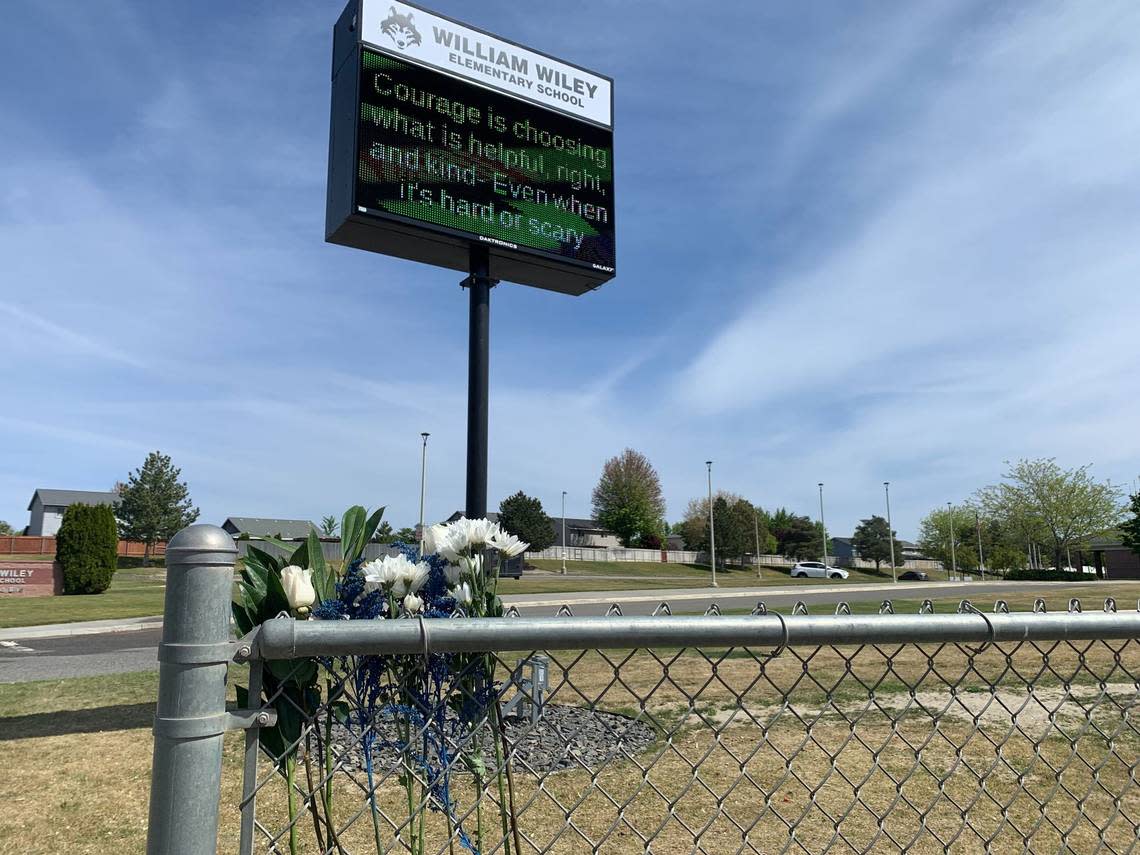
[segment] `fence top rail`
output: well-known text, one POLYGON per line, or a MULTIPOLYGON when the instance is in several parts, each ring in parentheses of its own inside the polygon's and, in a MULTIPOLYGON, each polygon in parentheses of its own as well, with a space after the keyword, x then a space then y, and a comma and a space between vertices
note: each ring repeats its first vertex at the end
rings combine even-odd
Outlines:
POLYGON ((1012 613, 974 614, 879 615, 842 615, 670 616, 443 619, 412 619, 361 621, 300 621, 283 617, 262 624, 257 631, 254 655, 271 660, 321 656, 501 651, 506 650, 644 648, 661 647, 749 647, 777 649, 787 646, 1001 642, 1128 639, 1140 639, 1140 612, 1012 613))

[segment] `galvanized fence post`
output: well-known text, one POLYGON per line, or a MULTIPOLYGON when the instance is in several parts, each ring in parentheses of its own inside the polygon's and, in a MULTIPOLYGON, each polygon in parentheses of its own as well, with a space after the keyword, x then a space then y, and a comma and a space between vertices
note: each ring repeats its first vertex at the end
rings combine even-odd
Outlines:
POLYGON ((148 855, 205 855, 215 853, 219 813, 223 736, 227 726, 226 699, 227 665, 231 657, 230 606, 236 550, 231 536, 214 525, 194 525, 180 531, 168 544, 163 634, 159 652, 159 688, 154 730, 154 743, 147 851, 148 855))

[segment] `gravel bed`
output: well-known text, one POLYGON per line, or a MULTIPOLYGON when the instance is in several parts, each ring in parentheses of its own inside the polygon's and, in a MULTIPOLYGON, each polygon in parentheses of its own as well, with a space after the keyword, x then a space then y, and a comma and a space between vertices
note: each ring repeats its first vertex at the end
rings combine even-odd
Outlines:
MULTIPOLYGON (((529 717, 507 717, 502 721, 513 768, 544 774, 565 769, 583 768, 596 769, 613 760, 635 755, 650 746, 656 739, 656 731, 646 723, 618 714, 569 706, 547 704, 538 723, 532 723, 529 717)), ((393 719, 384 719, 375 724, 376 738, 373 750, 373 770, 378 774, 399 768, 400 762, 398 727, 393 719)), ((334 753, 343 769, 364 769, 364 761, 359 729, 338 725, 333 728, 334 753)), ((495 774, 495 756, 492 725, 482 728, 483 759, 489 776, 495 774)), ((434 767, 438 762, 438 750, 429 747, 429 761, 434 767)), ((453 772, 464 772, 468 769, 462 760, 454 761, 453 772)), ((449 740, 448 755, 454 758, 456 747, 454 738, 449 740)))

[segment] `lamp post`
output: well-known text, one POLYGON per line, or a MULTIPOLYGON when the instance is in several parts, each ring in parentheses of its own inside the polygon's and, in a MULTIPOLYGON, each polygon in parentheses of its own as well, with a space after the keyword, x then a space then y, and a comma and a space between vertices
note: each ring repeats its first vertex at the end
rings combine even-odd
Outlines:
POLYGON ((952 565, 952 575, 957 577, 955 544, 954 519, 953 507, 951 502, 947 502, 948 509, 950 546, 952 565))
POLYGON ((424 536, 424 513, 426 478, 426 448, 427 440, 430 435, 428 432, 422 432, 421 479, 421 489, 419 513, 419 543, 420 555, 423 556, 424 536))
POLYGON ((885 489, 886 503, 886 508, 888 527, 888 536, 890 548, 890 560, 891 564, 893 581, 897 584, 897 570, 895 561, 894 540, 889 497, 889 481, 884 481, 883 484, 885 489))
POLYGON ((561 574, 565 575, 567 571, 566 566, 567 542, 566 541, 566 521, 565 502, 567 491, 563 490, 562 495, 562 556, 561 574))
POLYGON ((981 580, 985 582, 985 572, 980 520, 980 516, 979 511, 975 510, 977 540, 979 563, 979 569, 981 576, 981 580))
POLYGON ((758 525, 759 513, 754 510, 754 529, 756 549, 757 578, 761 579, 761 573, 759 557, 760 557, 760 544, 758 530, 758 525))
POLYGON ((827 564, 827 538, 826 527, 824 519, 823 486, 823 482, 818 482, 819 491, 820 513, 820 519, 822 534, 822 552, 823 556, 822 560, 825 565, 827 564))
POLYGON ((712 587, 718 587, 716 576, 715 547, 715 536, 713 506, 713 497, 711 481, 711 471, 712 461, 708 460, 706 463, 708 474, 709 521, 710 545, 710 559, 712 574, 712 579, 711 583, 712 587))

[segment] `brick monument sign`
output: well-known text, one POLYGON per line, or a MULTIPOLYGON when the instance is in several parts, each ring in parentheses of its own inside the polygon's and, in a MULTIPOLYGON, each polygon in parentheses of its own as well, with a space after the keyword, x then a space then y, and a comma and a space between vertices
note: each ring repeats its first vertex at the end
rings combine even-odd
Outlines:
POLYGON ((24 561, 0 561, 0 597, 26 596, 48 596, 62 594, 62 572, 58 562, 38 561, 34 562, 24 561))

